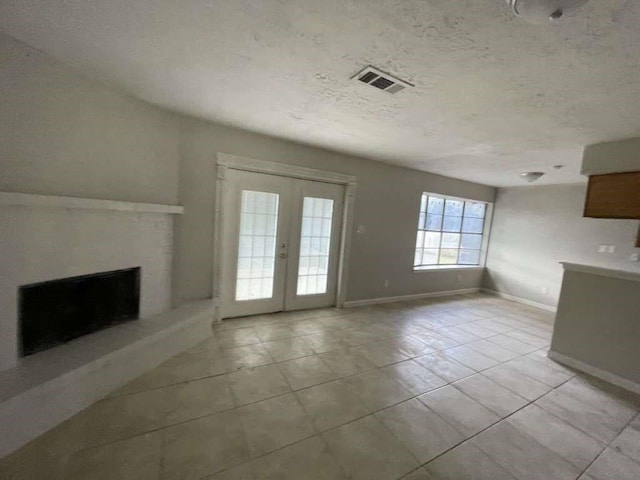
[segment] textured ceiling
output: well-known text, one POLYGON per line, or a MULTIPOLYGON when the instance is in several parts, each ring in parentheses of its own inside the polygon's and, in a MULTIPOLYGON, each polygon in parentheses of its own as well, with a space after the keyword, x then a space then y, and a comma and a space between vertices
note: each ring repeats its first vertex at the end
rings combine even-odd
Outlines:
POLYGON ((0 4, 0 30, 120 90, 172 110, 264 133, 401 165, 496 186, 521 185, 518 173, 526 169, 550 172, 539 183, 580 182, 579 167, 583 145, 640 135, 640 2, 636 0, 595 0, 555 24, 531 25, 512 17, 504 0, 64 0, 31 1, 3 0, 0 4), (416 87, 393 96, 348 79, 369 63, 413 83, 416 87), (554 164, 567 165, 562 171, 550 168, 554 164))

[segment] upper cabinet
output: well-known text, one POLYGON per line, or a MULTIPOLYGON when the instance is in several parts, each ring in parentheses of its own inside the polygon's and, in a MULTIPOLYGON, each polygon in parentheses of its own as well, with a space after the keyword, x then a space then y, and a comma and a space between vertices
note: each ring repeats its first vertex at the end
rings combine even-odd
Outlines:
POLYGON ((584 217, 627 219, 640 219, 640 172, 633 172, 617 173, 602 175, 591 175, 589 180, 584 213, 584 217))

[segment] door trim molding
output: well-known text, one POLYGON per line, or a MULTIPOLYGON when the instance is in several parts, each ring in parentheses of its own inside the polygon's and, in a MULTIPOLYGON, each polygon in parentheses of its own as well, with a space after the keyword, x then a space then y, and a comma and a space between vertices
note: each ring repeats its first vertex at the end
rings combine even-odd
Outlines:
POLYGON ((223 195, 226 185, 226 171, 230 169, 288 177, 345 185, 345 195, 343 204, 342 229, 339 245, 339 255, 336 300, 336 308, 343 308, 346 300, 353 216, 357 184, 357 178, 351 175, 268 161, 259 160, 225 153, 216 153, 216 160, 217 167, 213 240, 214 244, 213 267, 213 299, 216 306, 215 322, 220 322, 220 300, 221 263, 222 259, 221 242, 223 237, 224 211, 222 203, 223 195))
POLYGON ((357 185, 357 180, 355 176, 348 175, 340 173, 315 169, 293 165, 260 160, 223 153, 217 153, 217 165, 220 166, 233 169, 289 177, 347 185, 357 185))

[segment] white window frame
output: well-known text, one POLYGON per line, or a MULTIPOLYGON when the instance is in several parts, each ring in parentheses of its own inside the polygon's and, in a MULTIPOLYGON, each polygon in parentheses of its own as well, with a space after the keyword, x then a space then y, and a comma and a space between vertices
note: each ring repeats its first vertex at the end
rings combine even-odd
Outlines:
MULTIPOLYGON (((465 198, 425 191, 420 196, 417 211, 417 216, 416 223, 418 227, 416 230, 416 238, 414 242, 412 266, 414 272, 426 272, 456 270, 461 270, 484 269, 485 267, 491 227, 493 216, 493 204, 482 200, 465 198), (480 250, 480 257, 478 265, 454 264, 414 265, 415 252, 417 245, 417 233, 421 231, 427 231, 420 228, 420 206, 424 195, 437 197, 446 200, 455 200, 464 202, 485 203, 485 212, 482 235, 482 242, 480 250)), ((443 232, 441 227, 440 233, 458 233, 456 232, 443 232)))

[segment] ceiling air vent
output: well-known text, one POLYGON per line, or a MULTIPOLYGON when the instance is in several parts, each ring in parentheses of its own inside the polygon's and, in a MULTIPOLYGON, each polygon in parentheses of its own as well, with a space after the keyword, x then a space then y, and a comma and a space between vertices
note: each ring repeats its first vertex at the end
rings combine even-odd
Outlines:
POLYGON ((393 94, 397 93, 406 88, 414 86, 408 82, 401 80, 379 70, 372 66, 368 66, 354 76, 353 79, 389 93, 393 94))

